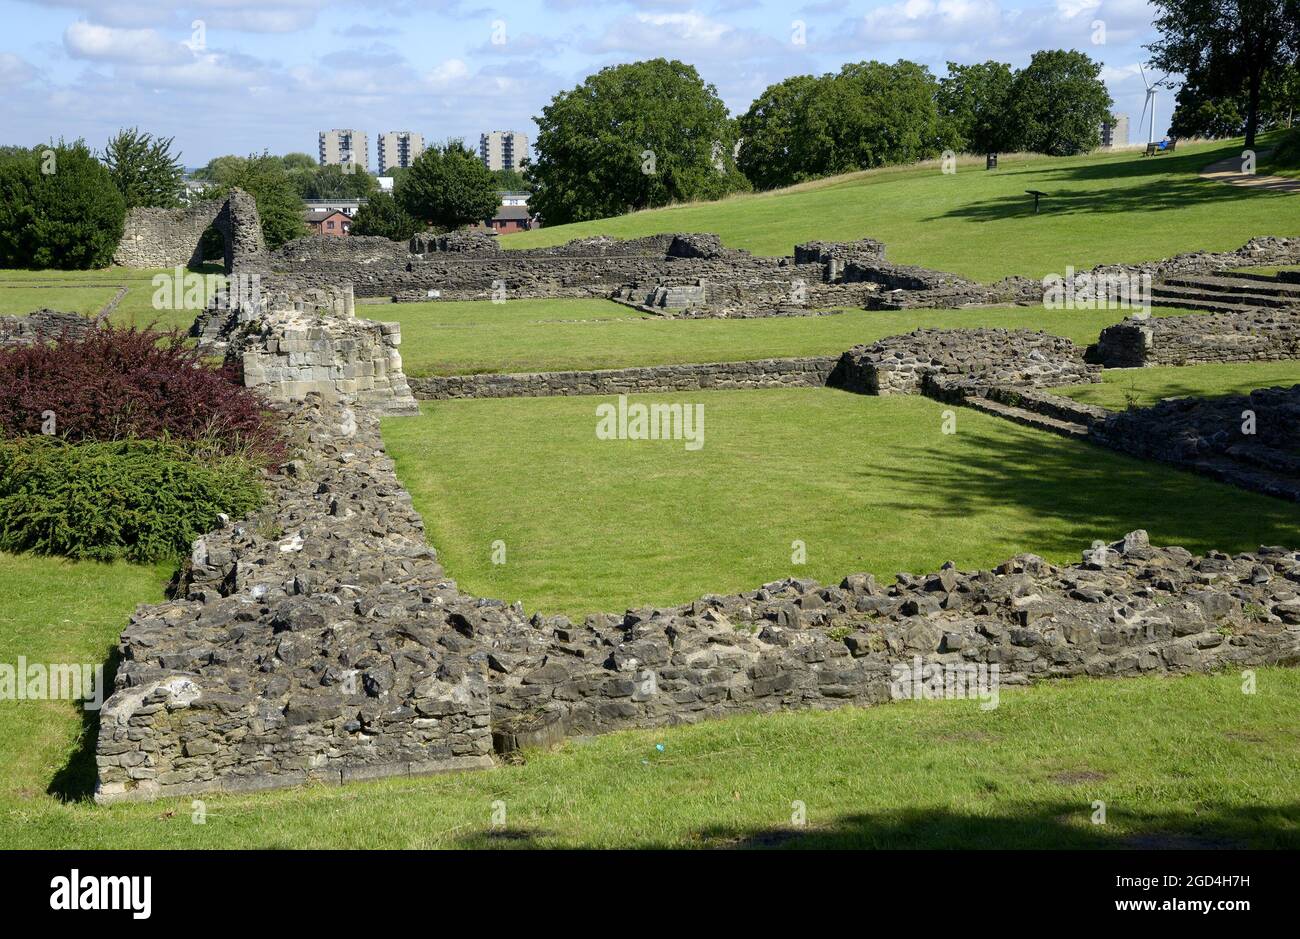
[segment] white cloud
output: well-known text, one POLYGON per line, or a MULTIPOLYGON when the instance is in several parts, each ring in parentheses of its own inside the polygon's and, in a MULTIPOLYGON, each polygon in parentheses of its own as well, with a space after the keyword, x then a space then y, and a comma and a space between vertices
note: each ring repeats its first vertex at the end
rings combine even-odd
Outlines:
POLYGON ((64 34, 64 45, 69 54, 76 58, 107 61, 164 64, 183 62, 190 53, 181 43, 166 39, 153 29, 128 29, 99 25, 80 20, 69 25, 64 34))

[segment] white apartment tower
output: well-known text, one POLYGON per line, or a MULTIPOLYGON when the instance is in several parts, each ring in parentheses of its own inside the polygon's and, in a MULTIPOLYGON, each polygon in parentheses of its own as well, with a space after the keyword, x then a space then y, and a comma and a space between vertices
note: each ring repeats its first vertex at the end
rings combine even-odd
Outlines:
POLYGON ((408 131, 390 131, 379 135, 377 140, 378 170, 381 176, 388 168, 405 168, 410 166, 424 151, 424 139, 421 134, 408 131))
POLYGON ((334 129, 329 131, 322 131, 319 135, 319 161, 321 165, 342 165, 351 164, 368 172, 368 138, 365 132, 353 129, 334 129))
POLYGON ((518 171, 520 162, 528 156, 528 139, 526 135, 513 131, 494 131, 481 134, 479 150, 481 160, 490 171, 506 170, 518 171))

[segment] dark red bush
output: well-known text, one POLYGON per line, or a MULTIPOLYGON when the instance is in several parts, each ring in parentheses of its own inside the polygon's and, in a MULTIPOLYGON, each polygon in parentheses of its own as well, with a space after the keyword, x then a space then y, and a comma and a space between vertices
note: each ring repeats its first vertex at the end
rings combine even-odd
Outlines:
POLYGON ((14 437, 49 432, 46 414, 52 414, 54 434, 72 441, 168 437, 209 443, 217 453, 228 454, 244 452, 266 461, 282 456, 281 436, 258 395, 239 384, 233 369, 210 366, 177 330, 165 334, 151 329, 121 328, 106 325, 75 338, 65 334, 57 342, 0 349, 0 435, 14 437))

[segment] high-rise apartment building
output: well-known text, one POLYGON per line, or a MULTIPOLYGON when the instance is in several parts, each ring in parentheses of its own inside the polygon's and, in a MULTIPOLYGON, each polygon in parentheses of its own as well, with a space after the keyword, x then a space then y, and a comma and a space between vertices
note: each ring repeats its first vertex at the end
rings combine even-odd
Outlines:
POLYGON ((368 138, 365 132, 352 129, 335 129, 328 131, 322 131, 319 135, 319 160, 321 165, 345 165, 350 164, 358 168, 368 171, 368 138))
POLYGON ((1113 115, 1110 121, 1103 121, 1101 125, 1101 144, 1102 148, 1123 147, 1129 144, 1129 117, 1124 114, 1113 115))
POLYGON ((484 165, 491 171, 506 170, 518 170, 520 162, 528 156, 528 139, 526 135, 513 131, 493 131, 481 134, 479 152, 484 165))
POLYGON ((421 134, 408 131, 390 131, 379 135, 377 140, 378 170, 381 175, 389 168, 405 168, 410 166, 424 151, 424 139, 421 134))

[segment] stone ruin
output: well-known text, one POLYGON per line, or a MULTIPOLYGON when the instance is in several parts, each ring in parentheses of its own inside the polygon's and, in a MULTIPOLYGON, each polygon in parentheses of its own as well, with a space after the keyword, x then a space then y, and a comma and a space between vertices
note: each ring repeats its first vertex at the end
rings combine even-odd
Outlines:
POLYGON ((1300 308, 1293 309, 1254 310, 1237 313, 1202 313, 1180 316, 1156 317, 1131 317, 1102 331, 1098 342, 1088 349, 1089 360, 1111 368, 1280 360, 1300 358, 1300 308))
POLYGON ((25 345, 54 340, 64 337, 75 339, 81 338, 87 331, 96 327, 98 320, 76 313, 64 312, 43 308, 24 315, 0 315, 0 347, 14 345, 25 345))
POLYGON ((204 261, 201 244, 204 234, 214 227, 224 239, 224 266, 226 273, 260 262, 267 253, 256 203, 251 195, 236 187, 226 198, 202 201, 177 209, 134 208, 127 214, 123 236, 112 260, 115 265, 136 268, 171 268, 179 265, 196 267, 204 261))
POLYGON ((738 713, 883 703, 899 696, 924 667, 959 676, 995 668, 1002 686, 1058 677, 1171 674, 1300 662, 1300 552, 1276 546, 1236 555, 1152 546, 1143 531, 1083 551, 1082 562, 1062 568, 1026 553, 989 570, 962 571, 950 564, 925 576, 900 574, 892 585, 855 573, 834 587, 791 578, 733 596, 707 595, 687 604, 589 615, 580 622, 462 593, 445 575, 382 445, 375 415, 313 398, 285 408, 285 417, 307 449, 272 478, 274 497, 266 509, 203 536, 177 580, 174 600, 138 609, 122 636, 115 690, 101 711, 96 755, 99 803, 216 791, 245 791, 313 782, 332 783, 490 766, 495 754, 580 734, 684 723, 738 713))

